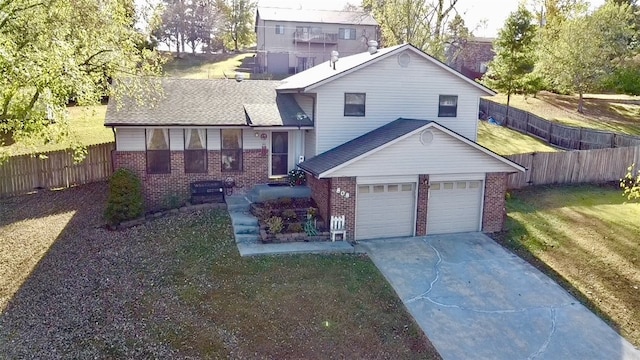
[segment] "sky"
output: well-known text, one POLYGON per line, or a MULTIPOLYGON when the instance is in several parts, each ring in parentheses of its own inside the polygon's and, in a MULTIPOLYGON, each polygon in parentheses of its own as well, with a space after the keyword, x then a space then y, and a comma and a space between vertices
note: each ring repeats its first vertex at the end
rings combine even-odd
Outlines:
MULTIPOLYGON (((468 28, 473 31, 473 35, 481 37, 495 37, 510 13, 516 10, 519 2, 518 0, 459 0, 456 7, 458 11, 463 17, 468 28), (486 27, 482 26, 482 19, 487 19, 486 27)), ((308 9, 341 9, 349 2, 356 4, 361 4, 360 0, 324 0, 320 1, 316 0, 258 0, 259 6, 295 8, 301 7, 308 9)), ((590 0, 592 7, 601 6, 605 0, 590 0)))

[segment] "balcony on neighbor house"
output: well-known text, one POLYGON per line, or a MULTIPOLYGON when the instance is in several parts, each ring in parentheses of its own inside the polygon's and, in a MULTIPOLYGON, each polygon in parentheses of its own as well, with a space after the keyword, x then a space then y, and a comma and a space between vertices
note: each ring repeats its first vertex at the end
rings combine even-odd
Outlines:
POLYGON ((331 33, 313 32, 297 30, 294 33, 294 43, 299 43, 322 44, 337 44, 338 37, 338 33, 331 33))

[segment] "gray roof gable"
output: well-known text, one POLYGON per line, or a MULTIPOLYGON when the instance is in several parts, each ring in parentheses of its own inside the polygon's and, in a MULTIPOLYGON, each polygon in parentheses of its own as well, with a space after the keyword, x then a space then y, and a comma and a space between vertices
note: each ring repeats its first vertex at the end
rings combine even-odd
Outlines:
POLYGON ((159 79, 162 91, 158 95, 158 101, 150 101, 141 105, 133 99, 125 96, 117 105, 115 98, 111 98, 108 105, 105 126, 238 126, 242 125, 265 126, 312 126, 311 120, 300 115, 304 113, 291 94, 277 94, 276 88, 280 81, 258 80, 244 80, 239 82, 233 79, 189 79, 166 78, 159 79), (246 107, 258 109, 255 113, 256 119, 252 119, 246 107), (303 117, 305 121, 301 123, 298 117, 303 117))
POLYGON ((309 159, 299 164, 299 167, 317 176, 327 171, 367 153, 387 143, 406 135, 431 123, 432 121, 400 118, 350 141, 309 159))

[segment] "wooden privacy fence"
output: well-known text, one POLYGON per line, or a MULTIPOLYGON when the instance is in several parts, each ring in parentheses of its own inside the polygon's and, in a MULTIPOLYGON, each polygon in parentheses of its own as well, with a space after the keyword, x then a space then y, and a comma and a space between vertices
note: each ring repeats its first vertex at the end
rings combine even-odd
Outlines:
POLYGON ((507 106, 485 99, 480 99, 480 111, 496 120, 507 127, 539 138, 550 144, 563 149, 576 150, 581 150, 640 146, 640 137, 604 131, 564 125, 553 122, 537 116, 525 111, 511 107, 509 109, 509 118, 506 117, 507 106))
POLYGON ((87 156, 81 163, 74 163, 71 150, 64 150, 41 153, 48 158, 42 159, 37 156, 29 155, 11 156, 5 164, 0 165, 0 196, 16 195, 30 192, 36 189, 45 189, 62 188, 99 181, 107 180, 112 174, 111 152, 116 147, 114 142, 95 145, 87 147, 87 156))
POLYGON ((527 168, 526 172, 509 175, 507 187, 511 189, 521 188, 531 185, 584 183, 599 183, 620 180, 627 172, 627 168, 632 164, 640 164, 640 146, 631 147, 560 152, 518 154, 505 156, 509 159, 527 168))

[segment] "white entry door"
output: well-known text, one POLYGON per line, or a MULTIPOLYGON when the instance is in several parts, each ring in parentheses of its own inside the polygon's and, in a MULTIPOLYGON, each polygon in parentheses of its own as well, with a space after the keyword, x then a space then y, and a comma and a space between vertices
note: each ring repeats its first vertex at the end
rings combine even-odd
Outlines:
POLYGON ((480 231, 481 216, 483 189, 483 181, 479 180, 467 181, 442 181, 430 183, 427 212, 427 235, 448 233, 480 231))
POLYGON ((356 226, 355 235, 357 240, 378 238, 413 236, 415 226, 415 197, 416 183, 390 183, 388 184, 359 184, 357 190, 357 197, 356 226))

